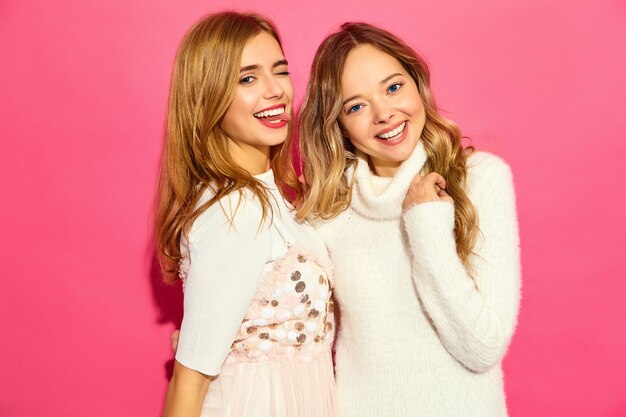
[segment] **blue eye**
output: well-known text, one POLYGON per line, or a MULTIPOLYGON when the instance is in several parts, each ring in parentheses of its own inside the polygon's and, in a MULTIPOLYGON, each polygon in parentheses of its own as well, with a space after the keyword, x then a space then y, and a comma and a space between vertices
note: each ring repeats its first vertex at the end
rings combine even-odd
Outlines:
POLYGON ((388 88, 388 92, 393 93, 397 92, 400 88, 402 85, 402 83, 394 83, 388 88))
POLYGON ((352 113, 357 111, 361 109, 364 106, 360 104, 357 104, 353 106, 348 110, 348 113, 352 113))
POLYGON ((254 81, 255 77, 253 76, 248 76, 241 78, 239 81, 240 84, 249 84, 254 81))

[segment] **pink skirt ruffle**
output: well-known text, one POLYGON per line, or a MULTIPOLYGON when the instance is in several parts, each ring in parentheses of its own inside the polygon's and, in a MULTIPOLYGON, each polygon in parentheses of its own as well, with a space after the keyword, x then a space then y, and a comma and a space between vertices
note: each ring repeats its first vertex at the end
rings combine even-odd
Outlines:
POLYGON ((219 376, 211 382, 203 407, 201 417, 338 417, 332 361, 330 350, 326 350, 307 357, 296 355, 275 356, 270 359, 256 362, 237 362, 225 363, 219 376))

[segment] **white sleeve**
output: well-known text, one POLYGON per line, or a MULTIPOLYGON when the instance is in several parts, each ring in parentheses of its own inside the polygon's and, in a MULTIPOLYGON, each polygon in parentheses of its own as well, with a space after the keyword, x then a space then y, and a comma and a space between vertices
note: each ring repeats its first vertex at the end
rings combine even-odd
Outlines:
POLYGON ((484 372, 500 362, 507 348, 515 328, 519 304, 520 276, 519 242, 513 183, 509 167, 498 158, 485 154, 468 180, 470 193, 478 214, 480 230, 471 260, 475 280, 469 276, 456 252, 454 236, 454 205, 443 202, 424 203, 414 206, 403 215, 413 259, 413 278, 420 298, 439 335, 441 342, 450 354, 466 367, 476 372, 484 372))
MULTIPOLYGON (((184 295, 184 312, 176 358, 182 365, 208 375, 215 375, 219 373, 262 277, 266 263, 270 261, 271 237, 267 227, 260 228, 261 216, 260 208, 255 207, 256 201, 243 198, 231 225, 219 202, 214 204, 196 219, 188 236, 189 266, 184 295)), ((237 207, 238 194, 221 199, 225 206, 237 207)))

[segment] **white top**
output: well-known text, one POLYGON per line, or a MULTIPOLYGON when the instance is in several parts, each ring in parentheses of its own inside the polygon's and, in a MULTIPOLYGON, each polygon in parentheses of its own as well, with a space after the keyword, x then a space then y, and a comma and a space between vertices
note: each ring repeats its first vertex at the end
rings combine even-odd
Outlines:
MULTIPOLYGON (((211 206, 195 220, 186 239, 181 240, 181 252, 189 257, 189 267, 185 284, 184 309, 176 360, 187 367, 208 375, 218 375, 248 308, 263 276, 272 266, 274 261, 286 251, 286 242, 273 224, 280 222, 283 230, 291 234, 287 239, 294 243, 299 242, 322 259, 328 259, 326 249, 310 226, 296 223, 291 205, 283 199, 274 181, 272 170, 254 177, 264 182, 270 193, 270 199, 273 209, 273 218, 268 219, 260 229, 261 204, 249 191, 245 191, 239 204, 239 193, 232 193, 211 206)), ((212 197, 212 191, 206 190, 199 204, 203 203, 212 197)))
POLYGON ((476 153, 469 158, 467 188, 478 212, 480 232, 471 262, 474 267, 474 281, 469 277, 456 252, 454 236, 454 205, 442 201, 416 205, 403 214, 402 203, 412 179, 422 168, 427 158, 421 141, 411 157, 403 163, 394 178, 376 178, 361 155, 357 168, 346 173, 355 176, 351 207, 334 219, 316 225, 326 243, 335 267, 335 296, 341 311, 336 347, 336 375, 339 400, 345 417, 367 416, 488 417, 506 416, 501 363, 515 327, 520 295, 520 267, 518 234, 511 169, 500 159, 487 153, 476 153))

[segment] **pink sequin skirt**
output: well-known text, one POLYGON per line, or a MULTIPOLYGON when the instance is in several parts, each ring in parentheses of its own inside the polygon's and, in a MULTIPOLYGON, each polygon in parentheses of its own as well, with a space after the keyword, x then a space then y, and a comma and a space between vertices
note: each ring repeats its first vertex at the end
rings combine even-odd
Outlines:
POLYGON ((339 416, 335 393, 335 388, 330 349, 313 353, 313 356, 293 355, 275 356, 270 359, 256 362, 242 362, 234 361, 225 363, 219 376, 211 382, 201 413, 201 417, 335 417, 339 416))

